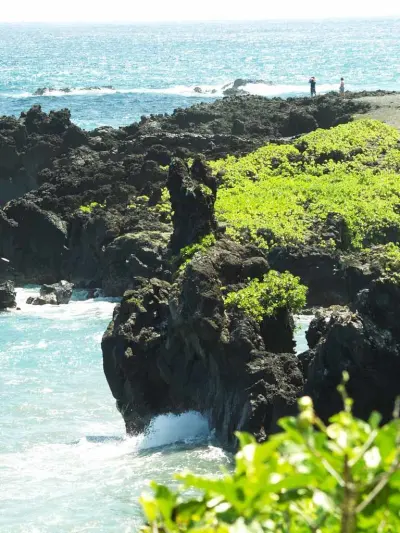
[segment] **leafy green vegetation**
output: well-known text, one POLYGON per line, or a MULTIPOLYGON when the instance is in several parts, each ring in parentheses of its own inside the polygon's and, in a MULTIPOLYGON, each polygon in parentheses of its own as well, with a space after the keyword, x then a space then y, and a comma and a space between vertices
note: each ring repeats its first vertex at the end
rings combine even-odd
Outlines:
POLYGON ((185 247, 180 250, 180 255, 179 259, 181 263, 179 267, 179 271, 183 271, 190 262, 194 255, 198 252, 204 253, 212 246, 216 243, 216 239, 214 234, 209 234, 205 236, 197 243, 192 244, 185 247))
POLYGON ((84 213, 90 213, 92 212, 94 208, 104 208, 105 206, 105 204, 101 204, 97 202, 91 202, 91 203, 87 205, 83 205, 79 207, 80 211, 84 213))
POLYGON ((390 278, 397 283, 400 283, 400 249, 398 245, 393 243, 388 243, 384 248, 384 250, 381 256, 381 263, 386 274, 390 278))
POLYGON ((149 210, 159 214, 162 221, 167 222, 171 222, 172 210, 170 200, 170 195, 168 190, 165 186, 162 190, 161 200, 156 205, 149 208, 149 210))
POLYGON ((294 276, 288 272, 280 273, 271 269, 264 277, 262 281, 256 279, 252 279, 246 287, 236 292, 229 292, 224 299, 226 306, 235 306, 241 309, 249 316, 260 322, 263 318, 272 316, 281 308, 287 308, 292 312, 297 312, 305 306, 307 289, 304 285, 301 284, 299 278, 294 276))
POLYGON ((330 213, 337 213, 343 217, 349 229, 351 248, 358 249, 390 241, 390 235, 400 232, 400 151, 398 146, 399 134, 397 130, 377 121, 366 119, 335 127, 329 130, 319 130, 300 137, 293 145, 280 145, 270 144, 242 158, 230 157, 210 163, 213 170, 221 176, 216 205, 217 217, 228 224, 227 233, 237 240, 246 241, 250 240, 267 249, 277 244, 300 244, 319 237, 315 233, 330 213))
POLYGON ((299 416, 280 419, 281 433, 273 435, 264 444, 257 444, 252 436, 238 433, 241 448, 236 457, 236 464, 232 475, 224 472, 222 477, 216 478, 197 476, 187 472, 177 476, 181 486, 175 491, 153 482, 153 494, 143 494, 141 501, 148 523, 141 530, 145 533, 177 533, 181 532, 212 533, 396 533, 400 530, 400 422, 397 405, 394 420, 380 428, 380 416, 374 412, 367 423, 356 418, 352 415, 352 402, 348 397, 342 384, 339 388, 344 401, 344 410, 331 418, 327 426, 317 417, 310 397, 299 399, 299 416))
POLYGON ((142 195, 136 197, 134 202, 132 202, 127 205, 127 209, 135 209, 139 207, 147 206, 149 199, 150 198, 146 195, 142 195))

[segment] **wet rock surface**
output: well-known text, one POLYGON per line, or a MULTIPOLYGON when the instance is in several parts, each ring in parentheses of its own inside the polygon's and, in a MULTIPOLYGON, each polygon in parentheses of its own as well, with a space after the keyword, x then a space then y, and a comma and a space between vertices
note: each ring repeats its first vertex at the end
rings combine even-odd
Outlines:
POLYGON ((62 279, 59 283, 52 284, 50 285, 46 284, 42 285, 40 289, 40 293, 38 297, 30 297, 26 300, 28 304, 37 305, 44 305, 48 304, 55 305, 68 304, 71 298, 74 285, 62 279))

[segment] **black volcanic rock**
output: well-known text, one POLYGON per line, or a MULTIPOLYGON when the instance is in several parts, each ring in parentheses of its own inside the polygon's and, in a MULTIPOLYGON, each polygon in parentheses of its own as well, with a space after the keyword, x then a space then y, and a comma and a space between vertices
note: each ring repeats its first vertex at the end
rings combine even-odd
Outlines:
MULTIPOLYGON (((229 154, 243 154, 255 149, 270 139, 299 133, 321 125, 328 127, 342 115, 361 111, 367 106, 352 99, 341 99, 336 95, 328 95, 312 99, 269 99, 253 96, 244 96, 220 99, 210 104, 202 103, 187 109, 177 109, 171 116, 153 115, 127 127, 117 129, 102 127, 87 133, 73 124, 68 110, 45 113, 36 105, 18 118, 0 117, 0 205, 6 207, 0 213, 0 254, 10 260, 15 272, 12 278, 18 283, 32 282, 41 283, 67 279, 81 286, 104 286, 113 293, 131 286, 131 280, 125 288, 122 281, 130 280, 138 270, 129 257, 117 261, 119 266, 114 268, 113 241, 123 235, 146 231, 168 233, 171 229, 164 226, 171 219, 167 212, 157 210, 168 175, 163 167, 175 157, 190 158, 202 153, 208 158, 215 158, 229 154), (26 194, 22 201, 16 199, 26 194), (139 197, 147 200, 135 201, 139 197)), ((182 176, 186 171, 182 167, 173 178, 188 180, 189 188, 173 194, 173 214, 185 221, 175 238, 174 250, 216 229, 212 211, 213 193, 208 197, 204 193, 213 187, 211 177, 196 175, 182 176), (201 198, 192 213, 190 187, 197 182, 195 196, 201 198)))
POLYGON ((168 176, 167 185, 170 195, 173 217, 174 230, 171 240, 171 248, 173 253, 178 253, 181 248, 198 241, 203 237, 215 231, 217 227, 214 210, 214 205, 216 197, 216 182, 211 170, 203 159, 199 157, 194 161, 190 171, 185 163, 177 157, 171 164, 168 176))
POLYGON ((400 287, 395 283, 386 279, 380 279, 371 283, 368 289, 361 290, 353 310, 341 310, 320 315, 311 324, 307 336, 311 349, 300 356, 305 372, 305 392, 313 397, 317 411, 325 420, 341 408, 341 401, 336 389, 341 380, 342 373, 345 369, 350 375, 350 381, 347 388, 349 394, 354 400, 354 411, 357 416, 366 419, 374 409, 382 414, 385 421, 391 418, 396 397, 400 395, 400 329, 397 312, 400 304, 400 287))
POLYGON ((17 200, 9 203, 4 211, 0 213, 0 254, 10 259, 15 270, 21 273, 26 273, 26 282, 38 281, 45 282, 60 279, 61 267, 66 250, 67 224, 54 213, 40 209, 36 204, 28 200, 17 200))
POLYGON ((49 304, 52 305, 59 305, 68 304, 71 298, 74 285, 62 279, 60 282, 52 284, 43 284, 40 289, 40 293, 38 297, 29 297, 26 302, 27 304, 36 305, 40 305, 40 306, 49 304))
POLYGON ((12 308, 16 307, 16 294, 13 282, 11 281, 7 281, 0 284, 0 311, 8 308, 12 308))
POLYGON ((102 343, 104 372, 129 434, 143 431, 154 416, 170 412, 178 414, 193 409, 203 413, 224 442, 232 442, 235 430, 251 431, 261 440, 277 428, 276 423, 280 417, 296 410, 296 399, 302 389, 303 378, 298 361, 293 352, 293 319, 286 308, 281 308, 274 317, 266 318, 259 324, 238 309, 225 308, 223 290, 239 290, 250 275, 262 277, 270 268, 263 252, 253 246, 243 246, 227 239, 218 240, 207 249, 194 255, 189 264, 181 265, 176 259, 183 247, 199 242, 201 238, 217 230, 214 214, 214 204, 217 192, 216 181, 203 157, 197 157, 190 168, 177 157, 170 165, 167 183, 172 207, 173 233, 164 254, 161 236, 145 232, 118 237, 105 250, 112 257, 107 262, 114 270, 106 275, 111 282, 122 281, 122 286, 130 288, 114 311, 113 319, 104 335, 102 343), (130 265, 130 274, 126 277, 126 263, 130 265), (173 271, 168 275, 168 265, 173 271))
POLYGON ((40 106, 33 106, 28 112, 22 113, 19 119, 11 117, 0 117, 0 205, 29 191, 38 187, 40 183, 37 176, 42 169, 52 167, 54 161, 60 154, 69 149, 87 143, 86 135, 81 129, 71 123, 69 110, 51 111, 48 115, 42 111, 40 106))
POLYGON ((60 282, 53 284, 45 284, 41 286, 40 292, 40 296, 43 298, 50 297, 48 296, 54 297, 57 305, 68 304, 71 298, 74 285, 62 279, 60 282))
MULTIPOLYGON (((136 278, 136 287, 126 292, 102 341, 104 371, 129 433, 138 433, 147 426, 153 416, 164 413, 180 413, 192 409, 203 412, 224 442, 232 442, 234 430, 252 431, 261 441, 275 429, 278 418, 296 409, 296 398, 302 389, 303 379, 297 359, 292 353, 286 353, 289 339, 293 345, 293 325, 285 310, 266 326, 261 326, 238 310, 225 309, 221 290, 223 283, 239 283, 244 280, 243 263, 262 258, 260 252, 252 247, 244 247, 227 240, 219 241, 205 254, 197 255, 172 284, 155 278, 136 278), (267 350, 273 346, 276 350, 275 354, 267 350)), ((268 271, 268 265, 264 258, 264 268, 268 271)))

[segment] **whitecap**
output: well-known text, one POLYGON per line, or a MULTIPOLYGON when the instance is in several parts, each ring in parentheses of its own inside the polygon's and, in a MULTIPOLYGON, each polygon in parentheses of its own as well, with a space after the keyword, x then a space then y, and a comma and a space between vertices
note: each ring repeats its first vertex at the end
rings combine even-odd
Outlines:
MULTIPOLYGON (((159 94, 198 98, 215 98, 224 96, 224 90, 233 88, 233 81, 216 84, 176 85, 170 87, 154 88, 149 87, 129 88, 110 88, 106 87, 96 88, 72 88, 67 92, 60 89, 46 89, 42 95, 36 95, 28 92, 5 94, 5 96, 16 98, 34 98, 88 96, 103 96, 117 94, 159 94)), ((249 83, 238 88, 249 94, 269 97, 286 96, 305 96, 309 95, 309 86, 306 79, 303 84, 280 84, 258 83, 249 83)), ((317 94, 324 94, 330 91, 338 91, 338 84, 317 84, 317 94)))

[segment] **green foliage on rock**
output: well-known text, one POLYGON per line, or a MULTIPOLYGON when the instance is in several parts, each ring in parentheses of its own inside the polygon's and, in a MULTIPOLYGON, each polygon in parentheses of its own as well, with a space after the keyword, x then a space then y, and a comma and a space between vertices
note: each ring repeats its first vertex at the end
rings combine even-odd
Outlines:
POLYGON ((384 248, 382 252, 380 260, 384 271, 387 276, 391 279, 397 283, 400 283, 400 249, 398 244, 392 243, 388 243, 384 248))
POLYGON ((286 308, 294 313, 305 307, 307 288, 300 283, 300 279, 287 272, 282 273, 272 270, 263 276, 263 281, 256 279, 251 280, 246 287, 235 292, 228 293, 224 299, 226 306, 235 306, 242 310, 249 316, 260 322, 265 317, 274 316, 277 311, 282 308, 286 308))
POLYGON ((326 219, 328 213, 337 213, 343 217, 349 229, 352 249, 356 249, 387 242, 389 233, 400 232, 400 182, 399 178, 400 166, 399 134, 397 130, 377 121, 366 119, 335 127, 329 130, 319 130, 300 137, 293 145, 280 145, 270 144, 241 158, 230 157, 210 163, 215 172, 219 172, 221 177, 216 204, 216 215, 228 225, 227 233, 239 240, 246 241, 250 240, 262 247, 269 248, 277 244, 299 244, 318 239, 315 231, 326 219))
POLYGON ((232 474, 223 473, 222 477, 202 477, 186 472, 177 476, 181 486, 176 491, 152 482, 153 494, 143 494, 141 501, 148 524, 141 529, 145 533, 177 533, 181 532, 214 533, 396 533, 400 530, 400 422, 397 412, 393 421, 379 428, 380 416, 374 412, 367 423, 354 417, 351 410, 352 404, 341 385, 345 409, 331 418, 327 427, 315 414, 311 398, 305 397, 299 401, 300 415, 279 420, 282 432, 272 436, 264 444, 257 444, 252 436, 239 433, 240 449, 236 456, 235 468, 232 474))
POLYGON ((96 208, 104 208, 105 206, 105 204, 101 204, 97 202, 91 202, 91 203, 87 205, 83 205, 79 208, 81 212, 86 213, 90 213, 96 208))
POLYGON ((171 222, 172 213, 172 209, 170 199, 170 195, 168 190, 165 186, 162 190, 161 199, 156 205, 149 207, 149 210, 159 214, 162 221, 167 222, 171 222))
POLYGON ((189 245, 185 247, 180 250, 180 257, 179 259, 181 262, 179 269, 180 271, 184 270, 189 263, 193 257, 197 252, 205 253, 208 249, 216 243, 216 239, 214 234, 209 234, 201 238, 199 242, 189 245))

